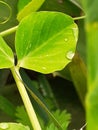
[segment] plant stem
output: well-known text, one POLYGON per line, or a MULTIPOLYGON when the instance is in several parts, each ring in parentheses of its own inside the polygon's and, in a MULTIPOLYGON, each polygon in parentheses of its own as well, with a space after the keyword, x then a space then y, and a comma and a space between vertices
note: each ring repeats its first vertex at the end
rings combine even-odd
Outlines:
POLYGON ((84 16, 76 17, 72 19, 74 20, 80 20, 86 18, 85 14, 84 16))
POLYGON ((3 37, 8 35, 14 32, 15 32, 18 27, 19 26, 15 26, 15 27, 8 29, 2 32, 0 32, 0 35, 3 37))
POLYGON ((19 69, 16 65, 16 67, 11 68, 11 71, 15 80, 19 91, 23 101, 25 107, 27 112, 33 128, 35 130, 41 130, 41 127, 38 120, 35 112, 30 100, 24 85, 21 81, 21 77, 19 73, 19 69))

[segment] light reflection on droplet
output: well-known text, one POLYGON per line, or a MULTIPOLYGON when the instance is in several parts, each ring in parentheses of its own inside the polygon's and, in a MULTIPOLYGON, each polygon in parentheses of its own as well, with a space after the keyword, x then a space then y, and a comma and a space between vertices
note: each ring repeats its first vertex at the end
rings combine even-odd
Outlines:
POLYGON ((47 53, 46 57, 50 56, 48 55, 47 53))
POLYGON ((46 70, 46 67, 42 67, 43 70, 46 70))
POLYGON ((0 123, 0 128, 3 130, 7 129, 9 127, 8 123, 0 123))
POLYGON ((77 31, 78 31, 76 27, 75 27, 73 28, 72 28, 75 40, 77 43, 78 37, 77 34, 78 36, 77 31))
POLYGON ((66 56, 70 61, 74 56, 75 54, 73 51, 69 51, 66 56))
POLYGON ((64 39, 66 43, 68 40, 67 38, 64 39))

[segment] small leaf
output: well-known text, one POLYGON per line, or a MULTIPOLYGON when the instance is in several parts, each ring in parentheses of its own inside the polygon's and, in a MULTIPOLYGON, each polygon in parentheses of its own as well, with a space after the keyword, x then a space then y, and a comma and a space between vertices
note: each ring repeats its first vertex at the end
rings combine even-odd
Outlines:
POLYGON ((32 128, 29 118, 25 110, 24 106, 18 106, 16 109, 16 114, 15 112, 16 120, 16 121, 25 125, 27 125, 31 128, 32 128))
MULTIPOLYGON (((57 110, 53 112, 53 114, 58 121, 62 127, 63 130, 67 130, 68 125, 70 121, 70 117, 71 118, 69 113, 66 112, 66 110, 60 111, 61 110, 57 110)), ((46 127, 47 129, 45 130, 58 130, 58 127, 54 124, 52 120, 51 120, 46 127)))
POLYGON ((18 12, 22 10, 31 0, 25 0, 21 1, 23 0, 18 0, 17 9, 18 7, 18 12))
POLYGON ((46 130, 58 130, 56 126, 55 126, 53 123, 49 125, 46 130))
POLYGON ((71 17, 62 13, 56 12, 37 12, 33 13, 22 20, 17 30, 16 35, 16 41, 15 46, 16 44, 16 51, 18 59, 18 66, 29 69, 37 71, 43 73, 49 73, 54 72, 54 71, 63 69, 71 60, 73 58, 76 46, 78 29, 76 25, 71 17))
POLYGON ((54 117, 56 118, 61 125, 64 130, 66 130, 70 122, 71 116, 70 114, 66 112, 66 110, 61 111, 59 110, 55 110, 57 111, 53 112, 54 117))
POLYGON ((27 4, 19 13, 17 17, 18 21, 20 21, 26 16, 33 12, 37 11, 41 6, 44 2, 46 0, 33 0, 27 4))
POLYGON ((14 58, 13 53, 11 49, 5 42, 1 36, 0 37, 0 68, 11 68, 14 64, 14 58))
POLYGON ((28 126, 25 126, 20 123, 10 123, 2 122, 4 123, 0 123, 0 130, 30 130, 28 126))

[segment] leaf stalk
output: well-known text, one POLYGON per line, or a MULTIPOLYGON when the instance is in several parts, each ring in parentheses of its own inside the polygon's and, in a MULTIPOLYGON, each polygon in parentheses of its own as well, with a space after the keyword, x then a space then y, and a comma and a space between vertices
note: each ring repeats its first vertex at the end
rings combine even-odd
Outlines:
POLYGON ((81 16, 73 18, 74 21, 77 20, 85 19, 86 18, 85 14, 84 16, 81 16))
POLYGON ((3 37, 13 33, 14 32, 15 32, 18 27, 18 25, 14 27, 13 27, 2 32, 0 32, 0 35, 3 37))
POLYGON ((20 78, 21 80, 20 72, 19 74, 19 69, 16 65, 15 67, 11 68, 11 71, 15 80, 16 83, 19 91, 22 99, 27 112, 33 128, 35 130, 42 130, 38 120, 36 114, 32 105, 29 97, 27 93, 26 89, 24 85, 21 81, 20 78))

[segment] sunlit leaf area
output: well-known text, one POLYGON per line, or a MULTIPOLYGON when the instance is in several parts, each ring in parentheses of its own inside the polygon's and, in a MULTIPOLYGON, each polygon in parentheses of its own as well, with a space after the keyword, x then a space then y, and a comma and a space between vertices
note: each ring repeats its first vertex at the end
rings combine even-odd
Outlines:
POLYGON ((0 0, 0 130, 98 130, 98 62, 98 8, 97 10, 98 1, 96 0, 93 1, 89 0, 0 0))

